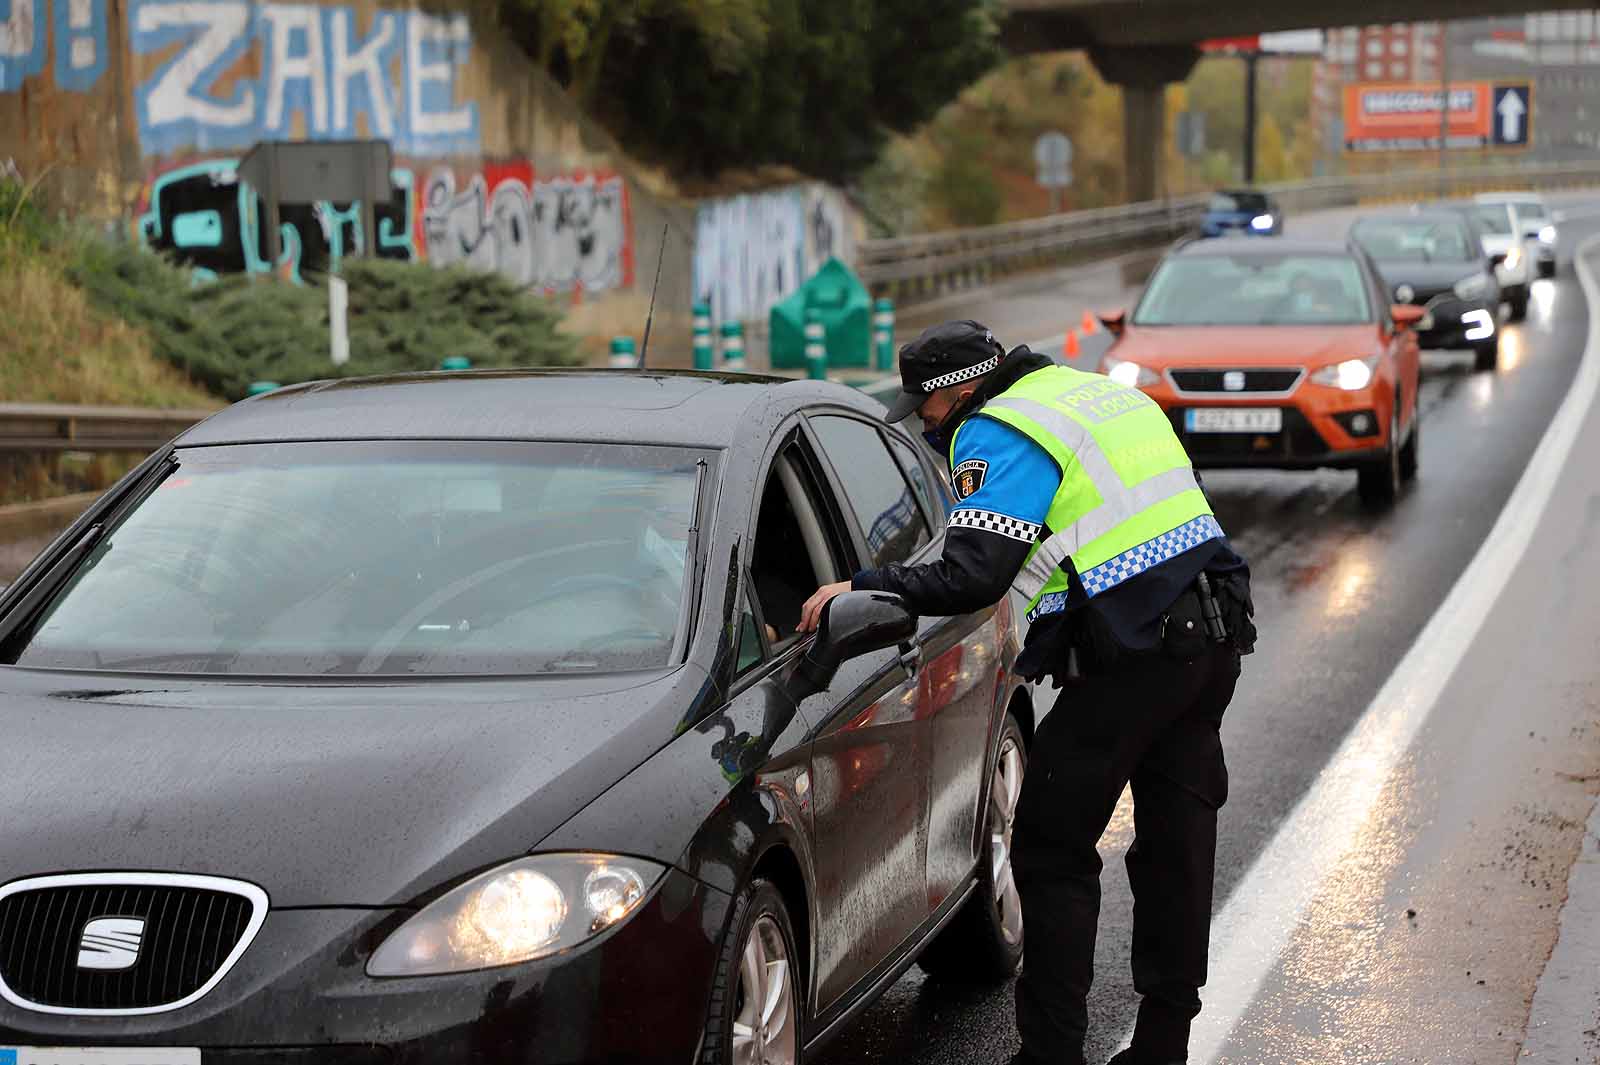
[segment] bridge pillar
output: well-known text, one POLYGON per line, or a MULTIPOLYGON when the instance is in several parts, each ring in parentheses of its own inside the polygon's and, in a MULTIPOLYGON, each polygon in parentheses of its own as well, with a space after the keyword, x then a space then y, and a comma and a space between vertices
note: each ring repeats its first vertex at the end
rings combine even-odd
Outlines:
POLYGON ((1123 89, 1123 126, 1126 199, 1132 202, 1158 199, 1165 191, 1162 176, 1165 153, 1165 85, 1186 79, 1199 58, 1199 50, 1194 45, 1163 45, 1142 47, 1094 46, 1089 49, 1090 58, 1103 79, 1123 89))

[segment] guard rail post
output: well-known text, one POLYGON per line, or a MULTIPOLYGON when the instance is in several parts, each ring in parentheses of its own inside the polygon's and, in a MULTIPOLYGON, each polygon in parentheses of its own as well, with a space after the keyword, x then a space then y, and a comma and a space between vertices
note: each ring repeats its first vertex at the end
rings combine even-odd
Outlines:
POLYGON ((876 300, 874 317, 875 335, 876 369, 881 372, 888 372, 894 369, 894 343, 895 317, 893 301, 887 298, 876 300))
POLYGON ((629 336, 615 336, 610 343, 610 367, 614 369, 628 369, 636 367, 637 362, 634 339, 629 336))
POLYGON ((825 329, 817 309, 807 308, 804 329, 804 353, 808 378, 815 380, 826 380, 827 376, 828 355, 826 346, 825 329))
POLYGON ((697 370, 707 371, 714 369, 714 344, 711 332, 710 306, 703 302, 697 302, 693 309, 693 367, 697 370))
POLYGON ((746 369, 743 330, 742 323, 736 320, 722 322, 721 329, 721 344, 724 369, 733 372, 742 372, 746 369))

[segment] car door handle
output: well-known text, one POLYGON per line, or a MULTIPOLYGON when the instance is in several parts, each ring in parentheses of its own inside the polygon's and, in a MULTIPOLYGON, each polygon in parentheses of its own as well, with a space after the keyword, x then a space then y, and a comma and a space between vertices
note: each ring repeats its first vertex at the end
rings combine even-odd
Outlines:
POLYGON ((923 658, 923 652, 920 645, 901 644, 898 662, 908 682, 914 680, 920 670, 923 658))

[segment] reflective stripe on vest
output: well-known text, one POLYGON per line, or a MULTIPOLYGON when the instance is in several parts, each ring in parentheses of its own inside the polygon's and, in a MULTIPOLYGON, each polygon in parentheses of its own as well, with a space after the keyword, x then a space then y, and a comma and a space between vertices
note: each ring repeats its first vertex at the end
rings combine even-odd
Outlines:
POLYGON ((1046 519, 1052 535, 1033 549, 1013 586, 1029 600, 1029 618, 1064 606, 1067 577, 1062 563, 1071 560, 1091 598, 1196 545, 1223 535, 1197 483, 1188 457, 1159 407, 1144 394, 1096 375, 1063 367, 1052 367, 1031 373, 985 405, 982 412, 1017 429, 1052 454, 1064 475, 1046 519), (1132 420, 1108 429, 1107 424, 1130 415, 1132 420))

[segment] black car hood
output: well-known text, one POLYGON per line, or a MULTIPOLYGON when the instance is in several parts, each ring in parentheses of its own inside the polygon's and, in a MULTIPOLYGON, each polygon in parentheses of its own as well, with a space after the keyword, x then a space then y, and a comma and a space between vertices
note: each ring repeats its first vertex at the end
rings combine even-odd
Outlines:
POLYGON ((330 685, 97 676, 0 669, 0 810, 0 882, 57 872, 152 870, 227 876, 259 884, 275 906, 403 906, 467 874, 523 853, 673 738, 683 717, 712 693, 704 670, 689 665, 669 673, 521 680, 468 680, 330 685))
POLYGON ((1430 262, 1414 260, 1378 260, 1377 264, 1380 274, 1391 290, 1401 284, 1408 284, 1420 293, 1431 293, 1446 290, 1464 278, 1483 272, 1483 268, 1474 262, 1430 262))

